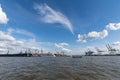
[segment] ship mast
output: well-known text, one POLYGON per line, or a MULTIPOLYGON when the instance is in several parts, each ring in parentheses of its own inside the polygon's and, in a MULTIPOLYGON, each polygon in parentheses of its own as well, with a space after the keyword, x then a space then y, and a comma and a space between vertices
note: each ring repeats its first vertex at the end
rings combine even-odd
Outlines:
POLYGON ((41 54, 43 54, 43 49, 41 47, 41 54))
POLYGON ((8 49, 7 54, 9 54, 9 50, 8 49))

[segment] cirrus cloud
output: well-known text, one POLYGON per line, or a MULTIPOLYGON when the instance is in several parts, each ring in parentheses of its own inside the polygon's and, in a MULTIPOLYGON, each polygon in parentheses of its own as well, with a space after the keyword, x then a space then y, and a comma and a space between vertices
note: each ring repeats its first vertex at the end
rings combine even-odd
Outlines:
POLYGON ((9 34, 10 34, 14 33, 23 35, 29 37, 35 38, 35 35, 33 33, 23 29, 17 29, 9 28, 7 29, 8 33, 9 34))
POLYGON ((53 23, 51 24, 56 23, 57 23, 61 24, 67 28, 68 29, 74 34, 73 29, 73 27, 71 23, 67 17, 63 14, 60 12, 53 9, 46 4, 41 5, 37 4, 33 7, 39 12, 39 13, 42 17, 42 21, 46 23, 53 23))

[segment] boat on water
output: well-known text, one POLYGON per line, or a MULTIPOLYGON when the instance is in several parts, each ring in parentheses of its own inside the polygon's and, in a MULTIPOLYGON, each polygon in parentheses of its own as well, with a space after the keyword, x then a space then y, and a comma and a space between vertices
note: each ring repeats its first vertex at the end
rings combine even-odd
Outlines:
POLYGON ((90 50, 86 52, 85 51, 85 56, 91 56, 94 52, 90 50))
POLYGON ((53 54, 55 58, 56 57, 72 57, 69 55, 65 54, 65 52, 63 51, 59 52, 57 52, 53 54))
POLYGON ((9 53, 9 49, 8 52, 5 54, 0 54, 0 57, 30 57, 34 55, 30 53, 29 54, 26 50, 25 53, 22 53, 22 51, 18 53, 13 54, 9 53))
POLYGON ((82 58, 82 56, 80 55, 72 55, 72 58, 82 58))
POLYGON ((59 53, 55 53, 54 56, 55 57, 71 57, 69 55, 65 55, 64 53, 64 55, 59 53))
POLYGON ((0 57, 31 57, 33 55, 31 54, 24 53, 22 54, 0 54, 0 57))

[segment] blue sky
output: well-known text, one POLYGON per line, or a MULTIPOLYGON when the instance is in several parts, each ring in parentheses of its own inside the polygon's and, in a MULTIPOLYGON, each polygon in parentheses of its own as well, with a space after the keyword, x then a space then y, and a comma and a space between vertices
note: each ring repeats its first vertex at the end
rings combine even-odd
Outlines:
MULTIPOLYGON (((59 50, 71 51, 75 52, 75 51, 80 49, 81 48, 91 46, 103 47, 107 43, 120 45, 120 38, 118 34, 120 34, 120 4, 120 0, 66 0, 62 1, 58 0, 59 1, 53 0, 5 0, 1 0, 0 2, 1 6, 0 21, 0 26, 1 36, 0 41, 6 45, 9 43, 5 44, 5 42, 6 42, 5 38, 4 41, 2 35, 12 37, 15 39, 12 43, 20 42, 24 44, 24 46, 26 45, 25 41, 26 42, 34 47, 44 48, 45 49, 49 51, 52 49, 52 50, 61 49, 59 50), (1 14, 5 12, 5 15, 1 14)), ((2 47, 0 50, 6 51, 2 47)), ((9 44, 10 47, 12 45, 10 44, 9 44)), ((1 46, 3 46, 2 43, 1 46)))

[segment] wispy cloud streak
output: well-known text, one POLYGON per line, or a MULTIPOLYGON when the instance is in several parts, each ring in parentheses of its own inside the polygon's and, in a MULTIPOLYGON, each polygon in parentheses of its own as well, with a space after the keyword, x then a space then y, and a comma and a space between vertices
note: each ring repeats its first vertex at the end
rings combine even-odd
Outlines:
POLYGON ((62 51, 67 52, 67 53, 71 52, 71 50, 65 47, 69 46, 69 44, 64 42, 62 43, 55 43, 55 47, 61 50, 62 51))
POLYGON ((71 23, 67 17, 65 15, 58 11, 56 11, 50 7, 46 4, 42 4, 38 5, 40 4, 35 4, 34 8, 37 10, 42 17, 42 21, 46 23, 59 23, 66 27, 68 29, 73 33, 71 34, 74 34, 73 29, 73 27, 71 23))
POLYGON ((15 33, 27 36, 33 38, 35 38, 35 35, 33 33, 23 29, 18 29, 8 28, 7 30, 9 31, 6 33, 10 34, 15 33))

